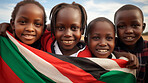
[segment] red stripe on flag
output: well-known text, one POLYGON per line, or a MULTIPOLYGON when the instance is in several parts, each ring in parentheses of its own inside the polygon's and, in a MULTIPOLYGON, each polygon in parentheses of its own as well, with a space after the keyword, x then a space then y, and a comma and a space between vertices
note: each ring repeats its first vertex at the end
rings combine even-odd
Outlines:
MULTIPOLYGON (((0 55, 0 82, 3 83, 23 83, 23 82, 11 69, 5 62, 0 55)), ((9 57, 8 56, 8 58, 9 58, 9 57)))
POLYGON ((61 73, 72 81, 72 82, 79 83, 79 82, 84 83, 91 82, 96 83, 100 82, 98 83, 105 83, 101 81, 99 81, 92 76, 92 75, 88 73, 76 66, 72 64, 61 60, 47 53, 36 49, 26 45, 20 42, 19 43, 31 51, 35 54, 51 64, 58 69, 61 73), (71 75, 72 74, 74 75, 71 75))
POLYGON ((128 61, 121 59, 111 59, 114 61, 122 68, 125 68, 128 61))

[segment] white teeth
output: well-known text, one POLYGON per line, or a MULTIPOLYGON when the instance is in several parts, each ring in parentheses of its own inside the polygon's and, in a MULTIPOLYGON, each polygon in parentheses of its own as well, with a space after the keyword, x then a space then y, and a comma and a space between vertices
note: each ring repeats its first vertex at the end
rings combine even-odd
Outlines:
POLYGON ((63 43, 70 44, 74 42, 75 41, 63 41, 63 43))
POLYGON ((127 39, 132 39, 132 37, 127 37, 127 39))
POLYGON ((107 50, 99 50, 97 51, 103 52, 107 52, 107 50))

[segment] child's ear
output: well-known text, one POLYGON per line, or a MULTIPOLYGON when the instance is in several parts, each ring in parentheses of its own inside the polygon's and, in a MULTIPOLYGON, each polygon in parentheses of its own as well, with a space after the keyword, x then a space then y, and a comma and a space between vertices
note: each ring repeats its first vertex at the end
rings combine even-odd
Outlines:
POLYGON ((144 32, 146 25, 146 23, 143 23, 143 28, 142 26, 144 32))

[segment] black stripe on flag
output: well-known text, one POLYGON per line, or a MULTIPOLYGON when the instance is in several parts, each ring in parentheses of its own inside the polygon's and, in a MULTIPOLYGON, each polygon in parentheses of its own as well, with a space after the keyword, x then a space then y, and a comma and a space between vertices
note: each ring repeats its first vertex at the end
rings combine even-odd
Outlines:
POLYGON ((86 58, 78 57, 70 57, 62 55, 63 56, 59 55, 55 55, 57 54, 48 53, 63 61, 68 62, 82 69, 88 73, 89 73, 95 78, 98 80, 99 80, 100 76, 105 73, 107 72, 109 72, 94 62, 86 58))

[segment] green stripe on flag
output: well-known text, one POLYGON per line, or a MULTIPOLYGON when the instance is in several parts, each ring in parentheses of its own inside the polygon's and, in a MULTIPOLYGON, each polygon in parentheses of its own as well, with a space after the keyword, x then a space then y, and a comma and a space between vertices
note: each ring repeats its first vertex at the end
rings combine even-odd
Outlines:
POLYGON ((18 50, 18 49, 12 41, 7 38, 0 36, 0 54, 2 58, 7 64, 22 81, 26 83, 41 83, 54 82, 54 81, 45 76, 36 70, 24 57, 18 50))
POLYGON ((122 71, 116 71, 116 70, 114 70, 106 73, 105 74, 101 75, 99 79, 100 81, 107 82, 107 83, 136 83, 136 79, 134 75, 132 75, 131 73, 122 72, 122 71), (127 79, 126 78, 127 78, 127 79), (126 80, 125 80, 126 79, 126 80))

